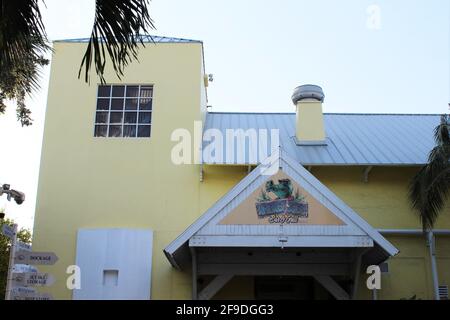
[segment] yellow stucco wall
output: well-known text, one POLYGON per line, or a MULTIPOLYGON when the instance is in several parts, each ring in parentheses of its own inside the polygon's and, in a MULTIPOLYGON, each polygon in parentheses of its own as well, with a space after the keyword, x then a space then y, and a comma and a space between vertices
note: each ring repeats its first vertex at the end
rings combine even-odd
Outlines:
MULTIPOLYGON (((409 180, 418 169, 411 167, 375 167, 370 174, 368 183, 363 182, 363 167, 313 167, 312 172, 318 179, 350 206, 375 228, 386 229, 421 229, 419 220, 411 210, 407 198, 407 186, 409 180)), ((433 299, 433 288, 428 248, 424 236, 385 236, 389 241, 401 251, 397 256, 389 260, 389 274, 382 274, 382 289, 378 295, 379 299, 395 299, 410 298, 415 295, 421 299, 433 299)), ((450 238, 446 236, 437 236, 436 242, 439 283, 443 285, 450 285, 450 238)), ((244 281, 240 278, 229 283, 218 293, 218 297, 223 298, 233 297, 233 292, 239 292, 239 297, 253 299, 252 282, 249 277, 244 281)), ((216 167, 208 176, 205 187, 209 189, 210 195, 221 186, 220 181, 224 178, 226 168, 216 167)), ((357 299, 371 299, 371 293, 366 286, 367 275, 362 272, 360 280, 357 299)), ((437 223, 436 228, 450 229, 450 208, 448 204, 437 223)), ((247 168, 233 167, 237 183, 247 168)))
MULTIPOLYGON (((162 249, 199 215, 199 166, 175 166, 171 161, 171 134, 175 128, 184 128, 193 131, 194 121, 201 119, 206 106, 199 105, 206 100, 200 93, 204 91, 202 45, 198 43, 188 44, 147 44, 146 49, 141 49, 139 57, 140 62, 129 65, 121 82, 132 84, 154 84, 154 93, 151 138, 124 139, 120 138, 93 138, 97 83, 89 86, 77 78, 78 68, 86 45, 75 43, 55 43, 55 53, 52 62, 41 163, 33 241, 35 250, 52 250, 60 257, 56 266, 41 267, 41 271, 51 271, 59 281, 49 290, 58 298, 71 299, 71 292, 65 288, 66 267, 75 263, 76 232, 79 228, 106 227, 151 228, 154 232, 154 251, 152 291, 154 298, 187 297, 184 288, 184 277, 172 272, 162 253, 162 249), (170 283, 177 289, 167 290, 170 283)), ((112 84, 120 81, 109 71, 105 78, 112 84)))
MULTIPOLYGON (((179 44, 150 44, 140 51, 139 62, 129 65, 121 82, 110 71, 105 75, 109 83, 140 84, 154 84, 154 94, 151 139, 93 138, 97 83, 87 85, 76 77, 85 45, 73 43, 56 43, 51 72, 35 221, 33 247, 37 251, 54 251, 60 258, 55 266, 40 267, 40 271, 53 273, 58 281, 48 290, 58 299, 70 299, 72 295, 66 287, 66 267, 75 263, 76 233, 79 228, 148 228, 154 231, 152 278, 152 299, 189 299, 191 295, 191 277, 189 272, 174 271, 161 251, 199 216, 247 174, 247 167, 205 166, 204 182, 200 182, 200 169, 198 165, 174 165, 170 160, 171 149, 175 143, 170 141, 171 132, 178 127, 193 131, 194 121, 203 119, 206 108, 202 47, 201 43, 179 44)), ((312 168, 314 174, 376 228, 419 228, 419 223, 409 208, 406 197, 406 184, 416 168, 374 168, 367 183, 362 182, 362 168, 327 168, 312 168)), ((409 282, 402 280, 417 273, 425 274, 425 285, 417 284, 417 293, 426 298, 431 298, 431 282, 429 272, 427 250, 422 239, 392 239, 402 252, 392 263, 392 273, 405 267, 406 271, 386 282, 391 289, 384 298, 397 298, 410 295, 409 282)), ((217 296, 224 298, 253 298, 252 278, 231 281, 217 296)), ((449 283, 449 245, 448 240, 439 243, 439 266, 444 282, 449 283)), ((450 216, 439 220, 438 228, 450 228, 450 216)))

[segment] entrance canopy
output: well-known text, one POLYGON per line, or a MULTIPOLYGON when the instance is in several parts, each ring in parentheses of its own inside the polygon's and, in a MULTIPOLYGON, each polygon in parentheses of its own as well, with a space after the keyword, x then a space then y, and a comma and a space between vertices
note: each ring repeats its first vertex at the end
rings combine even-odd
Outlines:
POLYGON ((275 153, 243 179, 176 239, 165 248, 164 252, 172 265, 178 269, 183 269, 195 259, 198 274, 218 275, 218 281, 228 281, 231 275, 309 275, 317 277, 330 276, 354 276, 355 265, 358 271, 362 265, 380 264, 391 256, 396 255, 398 250, 354 211, 303 167, 281 150, 275 153))

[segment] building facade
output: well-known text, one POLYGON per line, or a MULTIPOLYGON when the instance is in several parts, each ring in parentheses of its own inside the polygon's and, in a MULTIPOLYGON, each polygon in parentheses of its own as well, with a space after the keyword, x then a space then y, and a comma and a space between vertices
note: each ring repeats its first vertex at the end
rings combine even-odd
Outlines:
POLYGON ((78 39, 55 42, 51 70, 41 161, 33 241, 33 250, 55 252, 59 258, 57 265, 39 268, 52 273, 58 281, 48 290, 59 299, 372 299, 375 291, 378 299, 434 299, 440 292, 443 299, 450 280, 450 216, 444 214, 438 221, 435 232, 427 237, 420 232, 420 222, 407 201, 407 183, 426 161, 433 144, 433 129, 439 122, 439 115, 326 114, 322 112, 323 90, 310 84, 294 90, 295 113, 216 113, 207 111, 208 77, 205 70, 202 41, 155 37, 139 51, 139 59, 128 66, 125 74, 119 81, 111 68, 106 73, 107 84, 87 84, 76 77, 87 39, 78 39), (381 266, 381 290, 369 290, 366 283, 368 266, 381 266), (81 288, 71 290, 67 285, 67 267, 78 265, 81 271, 81 288))

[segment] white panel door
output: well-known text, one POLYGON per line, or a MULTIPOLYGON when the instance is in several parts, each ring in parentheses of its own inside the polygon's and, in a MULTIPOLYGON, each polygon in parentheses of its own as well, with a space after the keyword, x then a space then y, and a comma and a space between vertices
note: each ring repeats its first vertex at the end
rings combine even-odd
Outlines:
POLYGON ((81 268, 81 288, 73 291, 73 299, 78 300, 94 299, 99 300, 129 299, 138 300, 150 299, 153 233, 151 230, 135 229, 79 229, 77 241, 76 264, 81 268))

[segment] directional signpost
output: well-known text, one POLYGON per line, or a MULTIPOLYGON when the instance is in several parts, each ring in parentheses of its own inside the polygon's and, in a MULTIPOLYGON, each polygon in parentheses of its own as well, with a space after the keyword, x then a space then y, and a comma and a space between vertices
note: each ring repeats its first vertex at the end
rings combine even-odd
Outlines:
POLYGON ((37 252, 25 251, 21 250, 16 253, 15 258, 15 263, 26 264, 52 265, 55 264, 58 259, 58 258, 54 253, 50 252, 37 252))
POLYGON ((22 295, 28 294, 32 294, 37 293, 37 290, 35 288, 31 287, 16 287, 12 289, 12 293, 22 295))
POLYGON ((38 286, 51 286, 55 281, 52 275, 45 273, 40 273, 33 265, 54 265, 59 258, 52 252, 32 252, 31 245, 22 242, 17 240, 17 223, 12 226, 3 223, 2 230, 2 234, 11 239, 11 245, 8 269, 6 293, 5 300, 52 300, 53 298, 49 293, 40 293, 33 287, 38 286))
POLYGON ((38 270, 35 266, 23 264, 15 264, 13 270, 13 272, 18 273, 34 272, 38 272, 38 270))
POLYGON ((11 294, 11 300, 53 300, 53 298, 51 294, 45 293, 40 293, 36 291, 32 292, 33 291, 28 291, 22 290, 20 291, 14 290, 18 288, 14 288, 11 294))
POLYGON ((47 273, 38 273, 30 272, 28 273, 13 273, 13 278, 12 276, 13 281, 16 286, 26 286, 24 287, 33 286, 49 286, 53 284, 54 280, 53 276, 47 273))
POLYGON ((15 236, 15 232, 14 227, 12 227, 6 224, 3 224, 2 229, 2 234, 11 239, 13 239, 15 236))
POLYGON ((21 251, 31 251, 32 249, 31 245, 26 243, 20 242, 22 241, 17 241, 16 244, 16 250, 21 251))

